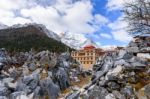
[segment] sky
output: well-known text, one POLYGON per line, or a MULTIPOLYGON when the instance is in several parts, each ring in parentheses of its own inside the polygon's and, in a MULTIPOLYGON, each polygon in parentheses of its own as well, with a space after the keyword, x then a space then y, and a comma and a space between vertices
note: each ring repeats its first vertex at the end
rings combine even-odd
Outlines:
POLYGON ((101 47, 118 46, 124 46, 128 44, 128 42, 133 38, 127 33, 126 28, 128 24, 124 21, 123 20, 123 14, 120 10, 122 9, 123 5, 126 2, 123 0, 1 0, 0 5, 0 23, 3 24, 10 26, 16 24, 34 23, 43 24, 50 30, 55 32, 55 33, 59 34, 63 32, 84 35, 86 37, 93 40, 98 45, 101 47))

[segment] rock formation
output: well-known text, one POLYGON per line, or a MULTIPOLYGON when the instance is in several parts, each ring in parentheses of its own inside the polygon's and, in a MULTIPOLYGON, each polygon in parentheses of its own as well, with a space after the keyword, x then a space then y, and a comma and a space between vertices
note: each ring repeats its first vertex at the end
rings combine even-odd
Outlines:
POLYGON ((74 74, 74 72, 80 72, 79 66, 80 64, 78 63, 70 57, 69 53, 63 53, 59 55, 58 54, 47 51, 42 51, 38 53, 33 51, 27 52, 22 52, 11 54, 7 52, 3 47, 1 50, 0 48, 0 99, 27 99, 39 99, 39 98, 43 99, 47 98, 52 99, 57 99, 60 93, 60 91, 65 89, 69 87, 70 85, 70 77, 74 78, 78 76, 76 76, 70 74, 74 74), (75 64, 79 67, 73 68, 72 68, 72 64, 75 64))
POLYGON ((150 36, 144 35, 141 36, 138 36, 134 38, 134 40, 130 42, 128 46, 120 50, 117 50, 113 52, 109 52, 105 54, 101 60, 97 60, 97 61, 93 68, 93 76, 91 80, 90 84, 85 87, 84 88, 69 94, 66 97, 66 99, 80 99, 82 96, 82 99, 150 99, 150 72, 149 66, 150 68, 150 36))

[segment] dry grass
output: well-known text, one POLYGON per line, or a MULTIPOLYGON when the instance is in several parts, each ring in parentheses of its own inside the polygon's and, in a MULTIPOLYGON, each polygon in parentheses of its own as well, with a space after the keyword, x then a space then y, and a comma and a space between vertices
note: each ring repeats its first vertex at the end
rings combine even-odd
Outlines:
POLYGON ((84 77, 80 76, 79 75, 79 80, 81 81, 77 82, 71 82, 71 87, 68 88, 62 91, 61 94, 61 96, 57 99, 65 99, 63 98, 66 94, 71 93, 72 89, 70 88, 74 86, 80 87, 78 88, 82 88, 90 82, 91 78, 91 76, 84 77))
POLYGON ((79 87, 80 88, 81 88, 85 85, 89 83, 91 79, 91 76, 83 77, 84 76, 79 76, 80 81, 78 82, 72 82, 71 85, 74 86, 75 85, 79 87))
POLYGON ((143 72, 139 72, 135 74, 138 75, 139 78, 137 79, 139 79, 138 82, 139 83, 133 84, 132 85, 137 91, 144 87, 146 85, 150 83, 150 74, 146 73, 146 71, 141 71, 143 72))

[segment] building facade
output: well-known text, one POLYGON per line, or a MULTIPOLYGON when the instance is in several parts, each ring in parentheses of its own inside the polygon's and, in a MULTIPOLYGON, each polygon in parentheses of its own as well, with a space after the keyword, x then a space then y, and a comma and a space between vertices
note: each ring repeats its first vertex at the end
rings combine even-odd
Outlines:
POLYGON ((104 54, 104 51, 103 50, 99 48, 95 48, 94 46, 90 45, 88 46, 86 46, 82 49, 77 51, 73 51, 71 54, 71 56, 82 64, 84 70, 91 70, 94 64, 98 58, 104 54))

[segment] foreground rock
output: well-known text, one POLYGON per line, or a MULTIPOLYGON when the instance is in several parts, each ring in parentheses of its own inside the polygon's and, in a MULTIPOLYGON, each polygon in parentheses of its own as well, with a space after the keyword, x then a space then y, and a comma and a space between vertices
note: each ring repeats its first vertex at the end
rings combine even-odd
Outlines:
POLYGON ((70 86, 70 81, 71 81, 70 77, 78 77, 78 74, 76 75, 72 75, 72 74, 76 73, 80 73, 82 69, 78 66, 81 65, 71 58, 69 53, 62 53, 61 55, 55 54, 57 53, 52 53, 48 51, 42 51, 38 53, 32 51, 28 52, 21 52, 13 54, 8 54, 8 52, 4 49, 0 49, 0 98, 3 99, 17 99, 21 97, 23 97, 20 99, 39 99, 39 98, 43 99, 47 98, 52 99, 57 99, 61 91, 64 90, 70 86), (72 65, 75 63, 77 67, 73 68, 72 65))
POLYGON ((150 98, 149 94, 150 94, 149 84, 150 86, 150 72, 149 74, 150 63, 149 58, 150 60, 150 48, 149 50, 150 44, 150 36, 145 35, 147 36, 141 35, 143 36, 138 36, 134 38, 134 40, 130 42, 128 46, 120 50, 117 50, 113 52, 109 52, 104 55, 102 59, 97 61, 93 68, 94 72, 93 76, 89 85, 86 86, 83 90, 79 90, 76 92, 71 93, 67 95, 66 99, 73 99, 71 98, 76 97, 75 99, 81 98, 84 99, 148 99, 150 98))

